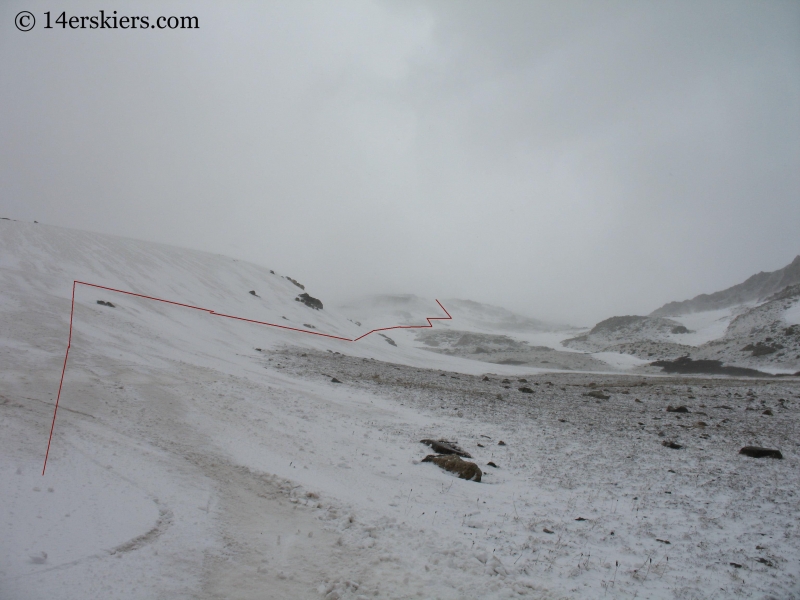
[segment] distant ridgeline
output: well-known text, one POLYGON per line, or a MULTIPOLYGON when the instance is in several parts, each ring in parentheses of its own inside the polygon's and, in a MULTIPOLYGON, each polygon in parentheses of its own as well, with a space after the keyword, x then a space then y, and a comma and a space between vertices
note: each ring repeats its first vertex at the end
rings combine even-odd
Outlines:
POLYGON ((670 302, 652 312, 649 316, 658 317, 677 316, 690 313, 721 309, 752 301, 763 300, 791 285, 800 283, 800 254, 791 263, 782 269, 772 272, 761 272, 750 277, 744 282, 721 291, 710 294, 701 294, 692 299, 679 302, 670 302))

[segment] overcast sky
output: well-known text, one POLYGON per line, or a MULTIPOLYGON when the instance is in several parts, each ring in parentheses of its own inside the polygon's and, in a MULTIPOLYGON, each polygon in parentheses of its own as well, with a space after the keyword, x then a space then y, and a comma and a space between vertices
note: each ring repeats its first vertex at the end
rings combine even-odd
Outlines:
POLYGON ((758 271, 782 268, 800 252, 800 3, 795 1, 467 2, 70 2, 5 1, 0 5, 0 216, 170 243, 248 259, 297 278, 326 303, 364 293, 413 293, 438 298, 459 297, 498 304, 534 317, 586 324, 617 314, 646 314, 664 303, 727 287, 758 271), (44 14, 97 15, 100 8, 128 16, 197 15, 199 30, 44 30, 44 14), (38 25, 27 33, 13 27, 16 13, 33 11, 38 25))

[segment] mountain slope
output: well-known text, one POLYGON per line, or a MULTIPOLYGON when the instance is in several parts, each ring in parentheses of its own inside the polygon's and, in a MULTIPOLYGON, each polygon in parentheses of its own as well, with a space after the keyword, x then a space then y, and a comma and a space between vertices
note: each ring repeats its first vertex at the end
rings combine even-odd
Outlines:
POLYGON ((762 300, 786 287, 800 282, 800 254, 790 264, 783 268, 773 272, 761 272, 750 277, 744 282, 711 294, 702 294, 688 300, 670 302, 652 312, 649 316, 656 317, 665 317, 682 315, 691 313, 721 309, 754 301, 762 300))
MULTIPOLYGON (((494 332, 545 332, 562 331, 571 327, 550 323, 518 314, 501 307, 463 299, 440 299, 448 311, 458 315, 458 328, 464 330, 494 332)), ((430 299, 424 299, 413 294, 379 294, 358 298, 336 307, 352 319, 358 319, 363 326, 372 326, 381 319, 393 318, 398 324, 406 325, 414 323, 420 313, 429 310, 434 301, 430 299)), ((456 325, 442 323, 445 327, 456 325)))
POLYGON ((538 373, 507 365, 492 365, 417 349, 399 338, 396 347, 378 335, 349 343, 216 317, 208 313, 86 287, 76 289, 72 342, 46 475, 41 472, 69 328, 72 280, 80 279, 263 320, 279 319, 346 334, 364 330, 327 306, 319 312, 294 300, 301 291, 292 281, 261 267, 204 253, 83 232, 1 221, 0 226, 0 474, 0 598, 14 600, 107 598, 138 600, 154 598, 331 599, 432 597, 444 600, 487 600, 602 596, 619 561, 613 593, 664 600, 685 592, 700 598, 731 584, 728 562, 750 560, 746 586, 736 581, 733 595, 789 597, 796 586, 797 545, 783 533, 795 514, 797 459, 792 452, 797 413, 791 381, 750 382, 630 377, 592 373, 538 373), (423 460, 432 450, 419 440, 443 438, 461 444, 483 471, 481 483, 459 479, 423 460), (704 422, 718 424, 711 437, 685 420, 663 419, 666 403, 678 399, 703 408, 704 422), (756 462, 735 453, 748 438, 785 451, 785 461, 756 462), (768 536, 767 565, 742 554, 754 530, 768 536), (745 412, 752 390, 773 418, 745 412), (696 469, 679 466, 702 463, 711 476, 698 486, 696 469), (642 578, 640 564, 653 556, 651 578, 642 578), (679 455, 661 442, 673 439, 684 446, 679 455))

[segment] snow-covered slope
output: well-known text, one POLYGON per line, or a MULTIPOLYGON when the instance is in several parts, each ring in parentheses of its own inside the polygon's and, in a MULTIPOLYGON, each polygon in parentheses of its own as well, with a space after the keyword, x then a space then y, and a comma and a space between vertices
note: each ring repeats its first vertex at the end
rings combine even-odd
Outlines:
POLYGON ((720 360, 727 364, 777 373, 794 373, 800 370, 800 326, 792 322, 800 304, 800 283, 789 287, 769 297, 766 301, 740 313, 730 323, 723 337, 705 344, 698 348, 694 354, 696 358, 720 360))
MULTIPOLYGON (((795 565, 800 552, 787 525, 794 522, 797 463, 793 451, 796 384, 786 380, 761 382, 658 380, 616 375, 544 373, 514 365, 492 365, 419 349, 398 334, 394 346, 378 335, 350 343, 228 319, 195 310, 82 286, 76 289, 72 344, 46 475, 41 474, 68 332, 73 278, 168 299, 224 313, 351 337, 365 330, 327 305, 319 312, 294 300, 303 291, 281 274, 225 257, 77 231, 0 221, 0 597, 5 599, 162 598, 425 598, 458 599, 630 597, 789 597, 797 588, 795 565), (421 460, 431 450, 418 440, 441 436, 461 442, 484 471, 481 483, 460 480, 421 460), (702 409, 710 428, 664 416, 665 403, 680 400, 702 409), (744 442, 780 447, 787 458, 765 464, 736 454, 744 442), (756 396, 773 417, 749 410, 756 396), (661 445, 666 436, 685 445, 680 452, 661 445), (746 584, 730 562, 745 566, 746 584), (606 400, 584 394, 607 389, 606 400)), ((419 318, 436 315, 435 307, 426 307, 419 318)))
MULTIPOLYGON (((404 344, 451 356, 500 365, 518 365, 529 368, 553 370, 587 370, 602 371, 615 370, 620 367, 616 362, 583 355, 563 346, 562 342, 577 332, 574 327, 546 322, 517 314, 500 307, 467 300, 445 299, 441 303, 455 318, 451 321, 440 321, 434 329, 388 332, 392 340, 403 340, 404 344)), ((351 321, 367 328, 375 327, 388 316, 403 325, 414 323, 414 315, 419 314, 434 303, 434 299, 424 299, 414 295, 376 295, 359 298, 339 307, 342 312, 350 316, 351 321)))
POLYGON ((759 303, 749 303, 725 309, 695 313, 672 318, 633 316, 611 318, 598 324, 586 334, 565 340, 565 346, 585 352, 626 354, 646 360, 673 360, 682 356, 688 356, 695 360, 716 360, 727 366, 742 367, 772 373, 794 373, 800 370, 800 327, 792 327, 800 297, 800 284, 790 286, 759 303))
MULTIPOLYGON (((440 299, 442 303, 451 314, 458 315, 457 328, 465 331, 495 333, 527 333, 558 332, 573 329, 569 326, 550 323, 517 314, 504 308, 468 300, 454 299, 440 299)), ((390 317, 399 324, 408 325, 418 321, 418 315, 426 311, 430 312, 431 306, 436 306, 433 299, 422 298, 412 294, 381 294, 361 297, 336 307, 343 313, 367 326, 372 326, 390 317)), ((455 325, 450 323, 441 323, 447 328, 455 325)))

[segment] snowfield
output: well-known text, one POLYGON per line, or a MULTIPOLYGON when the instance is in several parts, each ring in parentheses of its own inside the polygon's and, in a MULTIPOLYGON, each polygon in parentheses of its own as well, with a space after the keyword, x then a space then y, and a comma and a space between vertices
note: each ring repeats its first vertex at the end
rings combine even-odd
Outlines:
MULTIPOLYGON (((800 381, 796 378, 745 379, 655 376, 634 371, 638 361, 604 357, 605 373, 553 371, 510 364, 491 364, 421 348, 415 330, 382 332, 354 344, 229 320, 189 309, 77 286, 72 345, 46 473, 41 471, 68 334, 72 281, 77 279, 210 308, 222 312, 355 338, 366 330, 352 314, 314 310, 293 299, 302 291, 278 272, 221 256, 53 227, 0 221, 0 528, 0 599, 100 598, 432 598, 719 598, 800 598, 798 514, 800 381), (484 473, 480 483, 462 480, 421 459, 432 452, 423 438, 449 439, 464 448, 484 473), (780 449, 784 460, 748 458, 737 453, 745 444, 780 449), (688 412, 666 412, 681 404, 688 412)), ((454 319, 424 331, 460 331, 459 312, 445 304, 454 319)), ((442 315, 435 304, 409 321, 442 315)))

